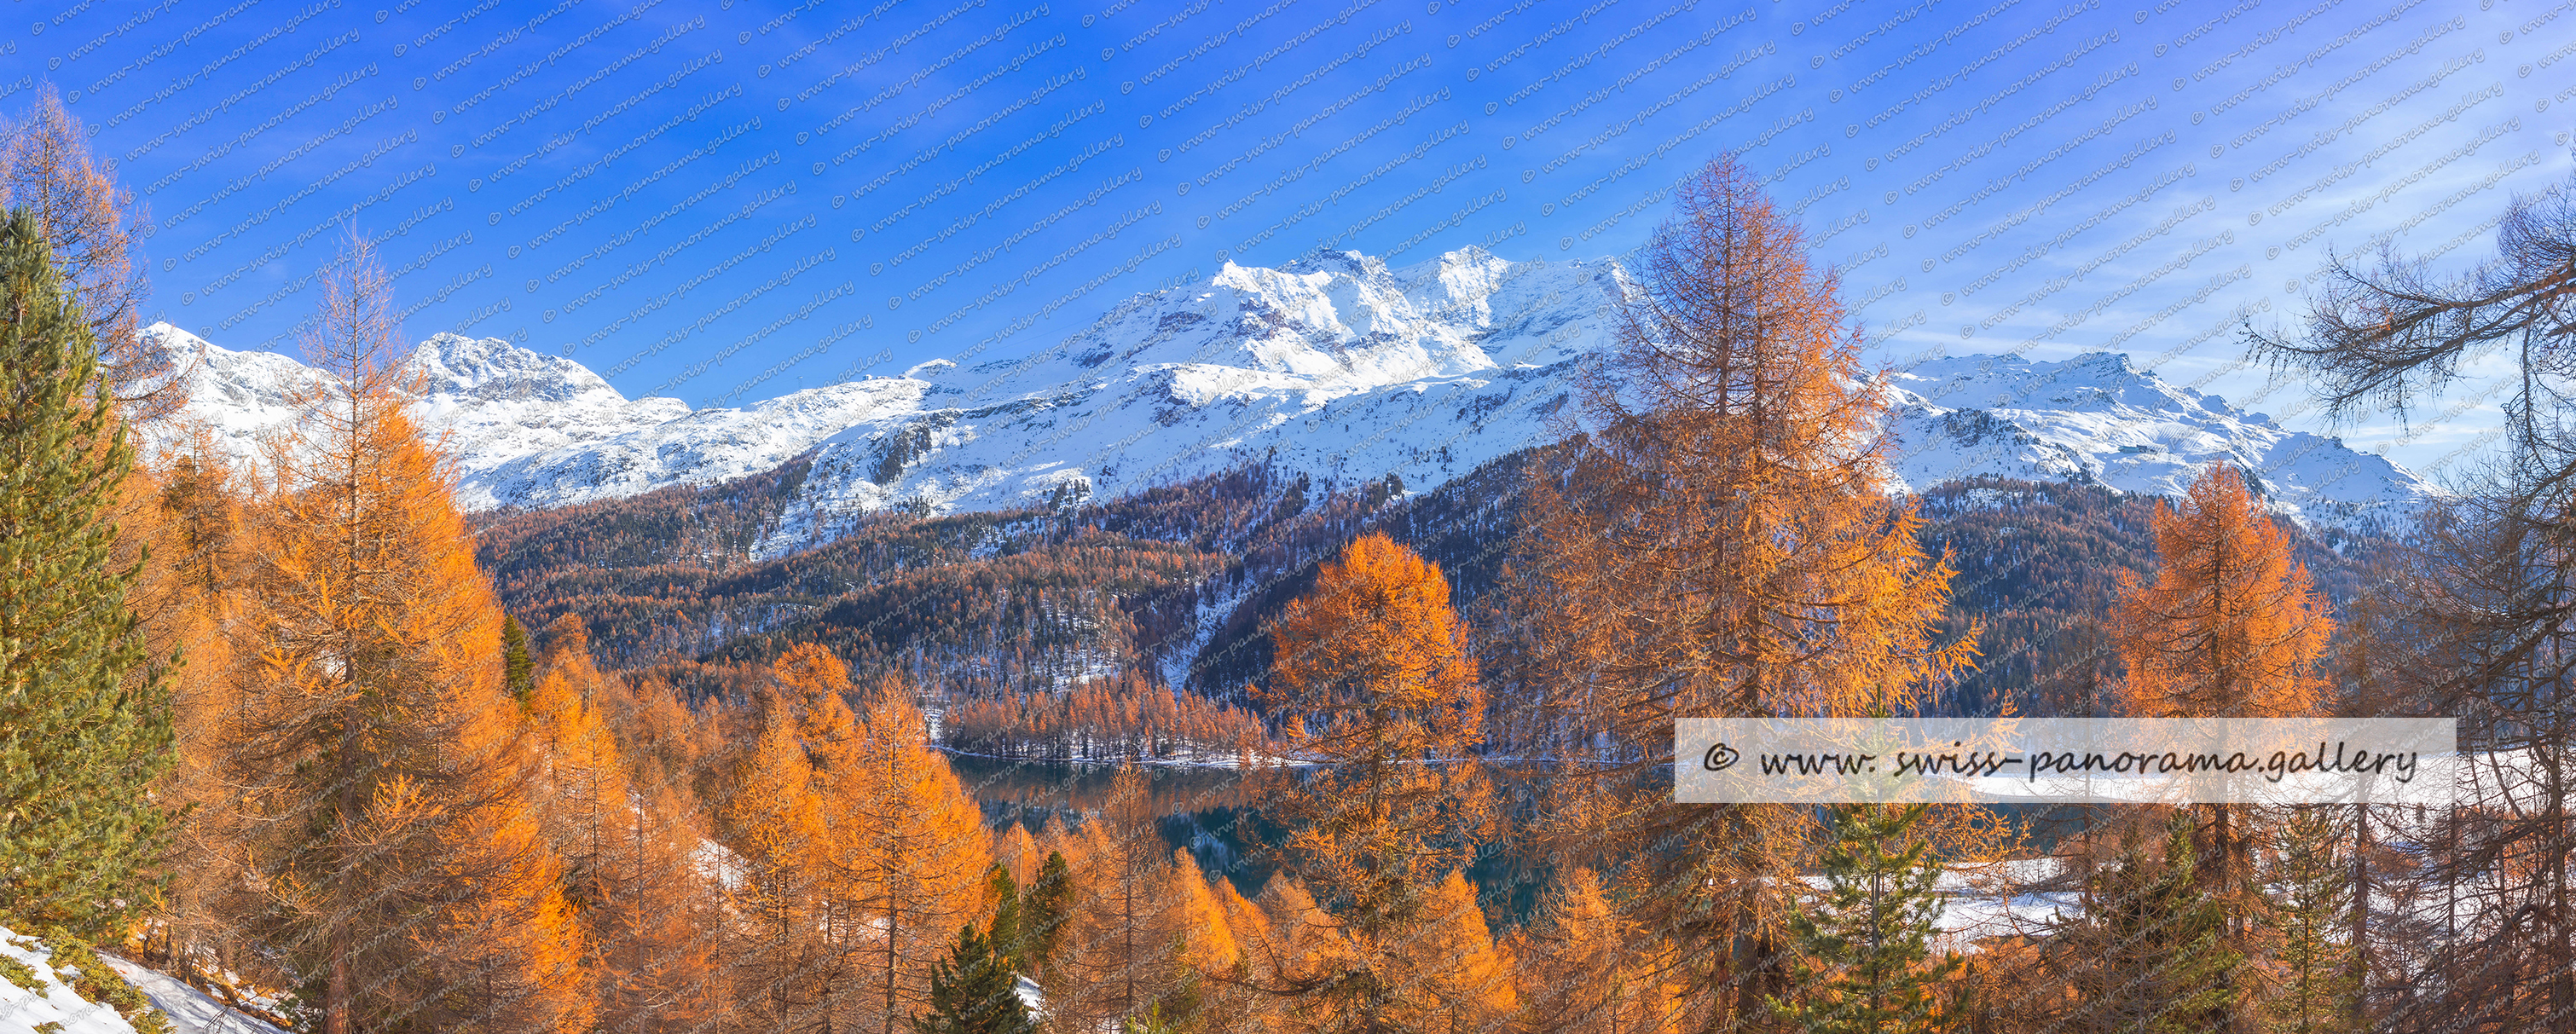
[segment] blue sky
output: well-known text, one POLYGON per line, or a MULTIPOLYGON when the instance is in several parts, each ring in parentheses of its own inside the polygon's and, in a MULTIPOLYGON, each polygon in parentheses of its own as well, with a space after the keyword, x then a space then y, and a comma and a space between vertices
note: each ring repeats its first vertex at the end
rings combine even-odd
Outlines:
MULTIPOLYGON (((1873 360, 1900 366, 1929 355, 2015 352, 2048 359, 2109 346, 2174 380, 2322 429, 2300 386, 2245 365, 2235 325, 2291 322, 2324 259, 2389 244, 2457 266, 2491 251, 2490 223, 2512 194, 2567 180, 2576 92, 2576 3, 2541 0, 1970 0, 1810 3, 1793 0, 1196 0, 892 0, 789 4, 742 0, 18 2, 0 43, 0 111, 16 112, 49 80, 146 207, 156 313, 227 348, 285 347, 318 298, 310 277, 348 226, 379 237, 413 338, 452 329, 576 357, 628 393, 732 405, 941 357, 971 362, 1042 351, 1129 293, 1206 278, 1222 263, 1276 264, 1323 245, 1415 263, 1473 243, 1510 258, 1613 256, 1635 248, 1667 212, 1674 178, 1732 148, 1806 226, 1871 332, 1873 360)), ((2457 469, 2495 418, 2490 364, 2410 428, 2375 420, 2342 432, 2418 468, 2457 469)))

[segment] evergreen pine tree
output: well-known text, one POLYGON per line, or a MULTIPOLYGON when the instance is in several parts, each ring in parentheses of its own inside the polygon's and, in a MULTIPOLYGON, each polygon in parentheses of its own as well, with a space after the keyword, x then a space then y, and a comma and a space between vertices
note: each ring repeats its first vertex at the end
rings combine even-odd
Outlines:
POLYGON ((1942 870, 1927 841, 1910 834, 1927 806, 1852 805, 1834 809, 1834 837, 1822 857, 1827 886, 1810 908, 1793 913, 1788 920, 1801 961, 1793 968, 1794 996, 1769 1000, 1773 1015, 1797 1030, 1814 1034, 1912 1034, 1953 1029, 1935 993, 1936 986, 1958 974, 1964 963, 1954 952, 1935 957, 1931 943, 1943 904, 1933 887, 1942 870))
POLYGON ((166 686, 156 670, 128 676, 149 662, 126 598, 140 565, 115 563, 117 529, 103 518, 135 459, 99 378, 96 352, 84 314, 54 269, 41 224, 31 213, 18 209, 0 228, 0 427, 0 909, 22 928, 44 922, 89 935, 106 933, 151 894, 166 821, 144 790, 168 764, 172 730, 166 686))
POLYGON ((1040 870, 1021 894, 1016 926, 1018 945, 1015 949, 1015 962, 1021 972, 1035 975, 1050 964, 1071 907, 1072 888, 1070 866, 1061 851, 1050 851, 1040 870))
POLYGON ((2277 859, 2268 879, 2270 925, 2278 940, 2273 955, 2275 995, 2269 1003, 2270 1029, 2281 1034, 2316 1034, 2359 1027, 2352 947, 2348 939, 2353 887, 2348 859, 2335 849, 2343 830, 2327 808, 2293 808, 2276 833, 2277 859))
POLYGON ((535 685, 534 679, 535 663, 529 648, 529 638, 524 628, 514 617, 505 615, 503 621, 502 636, 505 670, 505 684, 514 698, 524 704, 528 702, 535 685))
POLYGON ((970 923, 962 926, 947 958, 936 964, 930 979, 929 1013, 912 1019, 915 1034, 1031 1034, 1037 1027, 1016 990, 1017 978, 992 941, 970 923))
POLYGON ((2187 815, 2176 815, 2161 859, 2132 842, 2117 863, 2104 867, 2087 881, 2082 917, 2061 924, 2048 945, 2075 995, 2075 1013, 2060 1028, 2072 1032, 2135 1032, 2139 1034, 2193 1034, 2231 1029, 2237 992, 2234 985, 2244 955, 2226 944, 2224 914, 2215 898, 2201 889, 2192 843, 2193 823, 2187 815))
POLYGON ((988 926, 988 936, 997 954, 1015 971, 1026 972, 1018 967, 1024 953, 1021 918, 1023 912, 1022 895, 1007 866, 997 861, 987 873, 987 898, 993 905, 993 916, 988 926))

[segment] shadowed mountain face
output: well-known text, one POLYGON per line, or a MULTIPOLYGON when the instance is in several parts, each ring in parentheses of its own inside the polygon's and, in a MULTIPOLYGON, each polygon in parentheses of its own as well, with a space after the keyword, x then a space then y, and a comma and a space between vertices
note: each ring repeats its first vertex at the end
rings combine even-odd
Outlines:
MULTIPOLYGON (((689 409, 676 399, 627 399, 580 363, 491 340, 434 335, 411 358, 423 424, 443 434, 460 470, 459 503, 470 509, 563 506, 765 473, 801 456, 803 474, 754 551, 772 557, 834 540, 878 512, 984 512, 1118 497, 1248 466, 1344 489, 1394 477, 1414 492, 1435 488, 1506 454, 1552 441, 1569 428, 1579 371, 1611 349, 1611 309, 1624 274, 1610 261, 1510 262, 1471 247, 1401 270, 1354 252, 1318 252, 1276 269, 1226 266, 1204 284, 1134 296, 1050 349, 966 368, 936 360, 895 376, 826 385, 739 408, 689 409)), ((1889 373, 1881 383, 1895 404, 1890 487, 1911 492, 1977 476, 2100 485, 2124 492, 2169 493, 2214 458, 2242 465, 2275 510, 2314 522, 2348 523, 2423 499, 2434 489, 2388 461, 2179 390, 2111 353, 2053 362, 1984 356, 1947 357, 1889 373)), ((229 352, 159 323, 150 339, 197 356, 190 412, 241 453, 290 416, 285 388, 320 375, 280 356, 229 352)))

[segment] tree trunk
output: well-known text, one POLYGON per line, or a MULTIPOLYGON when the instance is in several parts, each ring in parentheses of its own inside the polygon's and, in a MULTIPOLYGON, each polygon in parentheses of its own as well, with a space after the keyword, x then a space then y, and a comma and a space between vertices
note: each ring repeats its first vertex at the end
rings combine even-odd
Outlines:
POLYGON ((2368 1017, 2369 941, 2370 901, 2369 856, 2370 847, 2369 808, 2368 804, 2357 804, 2355 810, 2355 831, 2353 841, 2351 926, 2349 934, 2352 992, 2355 998, 2355 1016, 2364 1018, 2368 1017))
POLYGON ((325 1021, 325 1034, 353 1034, 349 1017, 350 1007, 350 995, 347 939, 345 931, 335 930, 331 935, 331 948, 325 1021))

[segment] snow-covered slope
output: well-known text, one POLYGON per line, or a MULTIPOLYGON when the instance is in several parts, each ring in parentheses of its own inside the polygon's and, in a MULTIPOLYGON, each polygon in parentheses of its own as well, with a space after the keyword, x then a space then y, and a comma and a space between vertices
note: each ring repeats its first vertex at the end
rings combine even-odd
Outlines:
MULTIPOLYGON (((687 405, 674 399, 627 400, 602 378, 574 361, 521 349, 499 339, 473 339, 441 332, 423 342, 395 373, 417 393, 413 414, 443 439, 462 476, 460 501, 472 509, 496 505, 473 491, 495 469, 532 453, 583 447, 652 428, 690 414, 687 405)), ((282 354, 226 350, 164 322, 144 329, 145 342, 172 353, 190 402, 176 418, 147 427, 147 439, 160 448, 179 446, 200 430, 211 435, 214 445, 239 461, 260 462, 264 444, 295 420, 309 400, 336 388, 337 380, 282 354)))
POLYGON ((242 461, 255 461, 264 454, 264 443, 297 417, 307 393, 327 388, 331 379, 287 356, 263 352, 236 352, 214 346, 168 323, 155 322, 140 333, 146 344, 172 353, 188 404, 174 419, 157 421, 144 427, 144 438, 153 447, 167 449, 183 445, 190 434, 201 431, 211 436, 214 447, 242 461))
MULTIPOLYGON (((104 961, 150 1001, 152 1006, 171 1022, 175 1034, 287 1034, 279 1028, 228 1006, 221 1001, 169 975, 115 956, 102 956, 104 961)), ((258 1008, 273 1009, 277 1002, 263 997, 257 1001, 258 1008)))
POLYGON ((413 411, 426 424, 446 431, 448 449, 465 469, 469 481, 519 455, 585 447, 689 416, 689 408, 677 399, 653 398, 629 401, 599 376, 572 360, 518 348, 498 339, 472 339, 441 332, 421 344, 400 372, 412 378, 420 397, 413 411))
MULTIPOLYGON (((1224 266, 1209 282, 1130 297, 1084 330, 1032 355, 966 367, 934 360, 903 375, 816 387, 738 409, 689 410, 673 399, 628 400, 577 362, 445 333, 424 342, 406 369, 420 375, 419 416, 447 436, 461 469, 460 502, 470 508, 561 505, 761 472, 811 450, 815 461, 768 552, 828 539, 856 515, 913 501, 937 509, 993 509, 1116 494, 1256 462, 1345 486, 1393 475, 1417 491, 1563 432, 1583 360, 1608 351, 1610 302, 1622 276, 1610 261, 1509 261, 1471 247, 1401 270, 1354 252, 1318 252, 1276 269, 1224 266)), ((2223 457, 2249 468, 2281 511, 2333 520, 2423 498, 2430 486, 2388 462, 2179 391, 2107 353, 2051 363, 1974 356, 1944 359, 1892 376, 1886 386, 1900 404, 1896 474, 1911 488, 1978 474, 2096 481, 2127 491, 2172 492, 2197 464, 2223 457)), ((285 386, 314 375, 280 356, 226 352, 160 324, 155 340, 199 353, 190 410, 239 445, 286 419, 285 386)))
MULTIPOLYGON (((279 1028, 231 1007, 175 978, 113 955, 84 948, 70 952, 42 939, 0 928, 0 1032, 53 1030, 59 1034, 134 1034, 144 1028, 183 1034, 282 1034, 279 1028), (109 972, 82 973, 84 966, 101 966, 109 972)), ((258 1009, 275 1009, 277 1001, 261 996, 251 1005, 258 1009)))
POLYGON ((2264 414, 2239 412, 2215 395, 2196 396, 2130 366, 2127 355, 2090 353, 2060 362, 2034 362, 2011 357, 1971 356, 1944 358, 1889 375, 1889 386, 1901 404, 1894 458, 1898 476, 1917 489, 1978 475, 2092 483, 2131 493, 2179 494, 2200 467, 2221 459, 2248 473, 2249 486, 2280 514, 2337 524, 2414 504, 2439 490, 2381 456, 2348 449, 2337 439, 2281 428, 2264 414))

